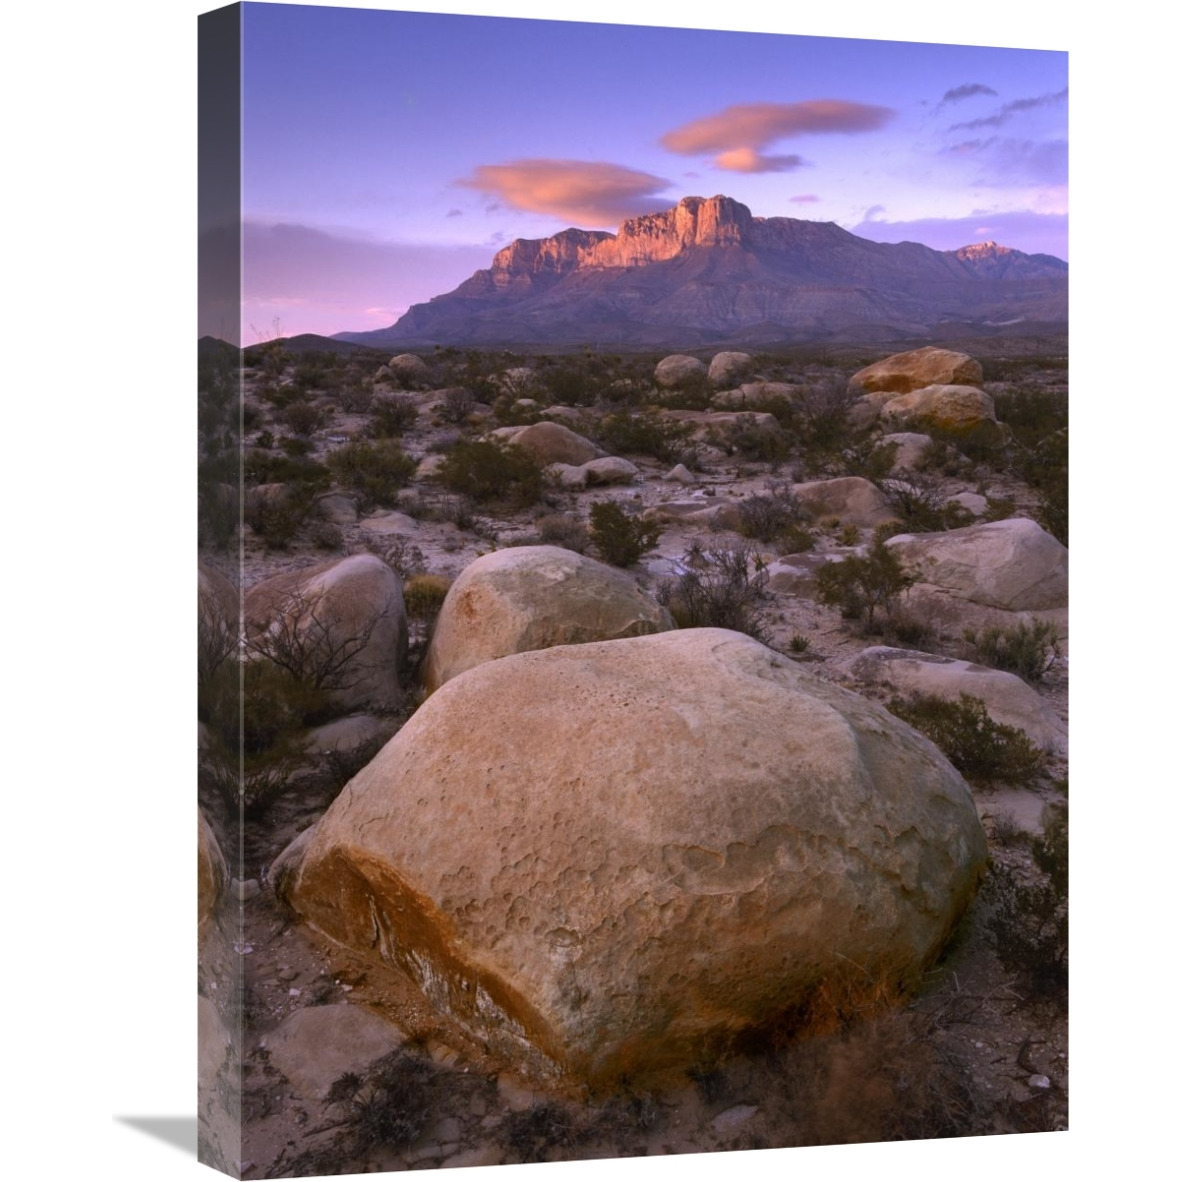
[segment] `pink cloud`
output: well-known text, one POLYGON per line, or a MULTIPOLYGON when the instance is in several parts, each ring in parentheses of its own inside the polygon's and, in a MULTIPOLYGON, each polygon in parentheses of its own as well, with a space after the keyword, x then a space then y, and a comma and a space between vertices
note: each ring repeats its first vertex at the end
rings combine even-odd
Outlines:
POLYGON ((814 194, 802 194, 790 197, 790 202, 803 204, 810 203, 819 203, 821 198, 814 194))
POLYGON ((716 153, 715 166, 722 169, 745 172, 785 171, 803 164, 799 157, 764 155, 762 150, 778 140, 809 134, 851 134, 877 130, 893 117, 894 111, 889 108, 841 100, 827 99, 788 103, 760 103, 729 106, 719 113, 690 122, 666 134, 660 141, 667 150, 686 155, 716 153))
POLYGON ((580 225, 615 227, 628 218, 665 209, 670 205, 669 199, 656 196, 671 183, 654 175, 611 163, 550 159, 523 159, 500 165, 479 165, 471 176, 456 182, 467 187, 494 194, 516 209, 549 214, 580 225))
POLYGON ((714 165, 725 170, 748 173, 779 172, 792 170, 801 167, 806 163, 799 155, 775 156, 764 156, 751 147, 741 147, 718 154, 714 165))

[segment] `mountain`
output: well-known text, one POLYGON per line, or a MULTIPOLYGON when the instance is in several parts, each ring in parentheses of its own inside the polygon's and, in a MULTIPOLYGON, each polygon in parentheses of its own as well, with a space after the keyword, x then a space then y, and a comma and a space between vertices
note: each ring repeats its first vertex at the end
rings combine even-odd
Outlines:
POLYGON ((413 307, 390 329, 336 335, 339 340, 382 347, 439 344, 472 345, 597 343, 603 345, 662 347, 855 339, 864 340, 983 333, 1020 323, 1066 328, 1068 264, 1046 254, 1029 255, 991 242, 940 252, 916 243, 882 244, 857 237, 834 224, 779 217, 754 217, 746 206, 726 196, 684 198, 673 210, 625 221, 617 234, 571 228, 542 240, 516 240, 455 290, 413 307))

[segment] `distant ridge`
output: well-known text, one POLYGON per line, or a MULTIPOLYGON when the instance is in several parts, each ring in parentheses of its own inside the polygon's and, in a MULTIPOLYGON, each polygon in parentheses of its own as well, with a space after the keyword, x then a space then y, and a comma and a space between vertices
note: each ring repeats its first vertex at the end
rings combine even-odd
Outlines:
POLYGON ((1066 329, 1068 264, 1046 254, 1028 254, 990 242, 940 252, 916 243, 883 244, 862 239, 833 224, 782 217, 756 217, 740 202, 721 195, 711 198, 685 197, 671 210, 626 221, 616 234, 571 228, 543 240, 515 240, 455 290, 413 307, 387 330, 335 334, 334 339, 381 348, 441 344, 477 346, 592 342, 618 346, 655 347, 733 343, 750 345, 817 340, 885 340, 990 333, 1027 322, 1041 331, 1066 329))

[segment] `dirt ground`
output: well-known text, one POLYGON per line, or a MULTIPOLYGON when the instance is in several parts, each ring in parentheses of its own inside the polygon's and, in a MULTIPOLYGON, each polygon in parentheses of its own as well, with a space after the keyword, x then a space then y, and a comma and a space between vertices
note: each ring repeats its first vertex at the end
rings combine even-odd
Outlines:
MULTIPOLYGON (((1065 1007, 1038 998, 997 960, 988 928, 995 900, 983 892, 916 996, 851 1011, 849 999, 836 998, 804 1037, 785 1030, 684 1073, 651 1080, 613 1096, 590 1096, 561 1081, 523 1077, 426 1004, 412 983, 393 969, 328 941, 287 914, 270 889, 268 870, 279 851, 325 811, 339 785, 314 768, 293 780, 242 833, 242 862, 227 905, 201 935, 198 982, 203 1019, 224 1055, 203 1048, 202 1158, 246 1179, 557 1160, 673 1154, 875 1140, 1051 1131, 1067 1128, 1068 1043, 1065 1007), (312 1006, 338 1016, 340 1007, 362 1007, 390 1023, 393 1048, 372 1062, 358 1062, 334 1091, 313 1066, 293 1080, 278 1064, 277 1040, 293 1014, 312 1006), (244 1139, 238 1144, 231 1129, 240 1110, 244 1139)), ((452 579, 479 554, 532 534, 532 514, 478 514, 471 529, 380 508, 342 526, 334 550, 298 537, 284 549, 269 548, 246 531, 245 585, 338 554, 416 547, 421 568, 452 579)), ((693 499, 706 507, 759 492, 786 468, 705 451, 695 485, 687 488, 663 478, 671 465, 631 455, 641 474, 636 484, 552 494, 549 509, 586 517, 590 502, 611 498, 646 508, 693 499)), ((1060 759, 1032 789, 998 785, 973 790, 990 844, 992 875, 1035 881, 1031 839, 1042 831, 1046 806, 1063 803, 1067 768, 1060 759)), ((876 642, 806 595, 771 590, 763 602, 770 643, 824 678, 842 681, 837 662, 876 642), (792 652, 793 636, 808 638, 801 651, 792 652)), ((677 570, 692 542, 709 547, 738 537, 701 526, 670 525, 633 573, 651 590, 677 570)), ((942 479, 944 495, 980 491, 1014 501, 1014 513, 1033 514, 1034 493, 1011 475, 971 473, 942 479)), ((316 456, 365 425, 365 416, 337 414, 312 437, 316 456)), ((1036 687, 1066 721, 1068 663, 1065 655, 1036 687)), ((424 414, 402 440, 407 452, 421 457, 447 428, 424 414)), ((816 553, 847 552, 853 540, 824 524, 816 530, 816 553)), ((925 650, 963 657, 961 637, 937 633, 924 638, 925 650)), ((254 373, 247 371, 247 401, 267 427, 273 412, 254 396, 254 373)), ((209 797, 205 808, 223 845, 234 844, 209 797)), ((427 635, 422 627, 411 639, 420 652, 427 635)), ((779 558, 773 547, 760 547, 766 562, 779 558)))

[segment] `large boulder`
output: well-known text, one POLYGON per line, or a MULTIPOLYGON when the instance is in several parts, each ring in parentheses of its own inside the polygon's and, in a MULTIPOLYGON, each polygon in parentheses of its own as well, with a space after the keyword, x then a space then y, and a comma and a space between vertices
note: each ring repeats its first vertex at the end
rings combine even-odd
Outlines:
POLYGON ((387 364, 390 375, 405 389, 429 389, 432 383, 430 366, 417 355, 407 353, 393 356, 387 364))
POLYGON ((887 540, 887 544, 922 583, 933 585, 960 599, 1010 612, 1044 611, 1068 606, 1068 550, 1036 522, 1021 517, 929 534, 902 534, 887 540))
POLYGON ((982 700, 994 721, 1023 730, 1038 747, 1064 755, 1067 749, 1067 727, 1050 704, 1023 680, 1013 674, 966 661, 926 653, 875 645, 843 663, 843 670, 858 684, 884 687, 904 696, 917 693, 956 701, 962 693, 982 700))
POLYGON ((401 582, 391 568, 374 555, 360 554, 341 559, 330 559, 296 571, 281 573, 248 589, 244 602, 249 650, 287 656, 302 668, 304 678, 323 675, 323 686, 341 713, 365 708, 381 710, 396 708, 401 702, 400 675, 406 660, 408 632, 401 582))
POLYGON ((216 912, 229 882, 229 871, 224 857, 212 829, 199 808, 198 813, 198 924, 202 924, 216 912))
POLYGON ((895 397, 881 406, 879 420, 887 432, 914 427, 956 437, 985 437, 1000 438, 1002 433, 991 396, 979 389, 964 385, 932 385, 895 397))
POLYGON ((972 797, 963 780, 930 742, 869 700, 821 681, 748 637, 719 629, 692 629, 620 641, 550 649, 491 661, 442 687, 338 797, 321 821, 280 858, 276 889, 295 911, 334 940, 401 966, 433 1002, 493 1048, 537 1069, 558 1068, 596 1084, 698 1061, 712 1049, 804 1012, 826 992, 913 983, 939 952, 975 890, 987 851, 972 797))
POLYGON ((916 350, 893 355, 860 370, 850 380, 850 385, 863 392, 886 391, 902 394, 935 384, 980 386, 984 379, 981 364, 966 354, 930 346, 916 350))
POLYGON ((628 575, 612 567, 559 546, 514 547, 486 555, 467 566, 450 588, 439 614, 423 668, 423 680, 428 693, 472 667, 507 655, 556 646, 639 636, 671 629, 675 626, 667 611, 642 592, 628 575))
POLYGON ((687 355, 672 355, 666 357, 657 364, 654 373, 654 380, 657 386, 663 389, 673 389, 708 373, 706 365, 698 359, 687 355))
POLYGON ((589 440, 559 423, 544 421, 526 427, 508 437, 509 441, 529 453, 543 466, 560 463, 576 466, 581 465, 601 455, 600 449, 589 440))
POLYGON ((797 484, 793 489, 802 508, 817 521, 832 517, 860 527, 874 527, 896 516, 883 492, 870 481, 860 477, 852 476, 797 484))
POLYGON ((716 387, 732 386, 751 369, 753 362, 751 355, 741 352, 728 351, 716 354, 711 360, 708 370, 708 376, 712 384, 716 387))

